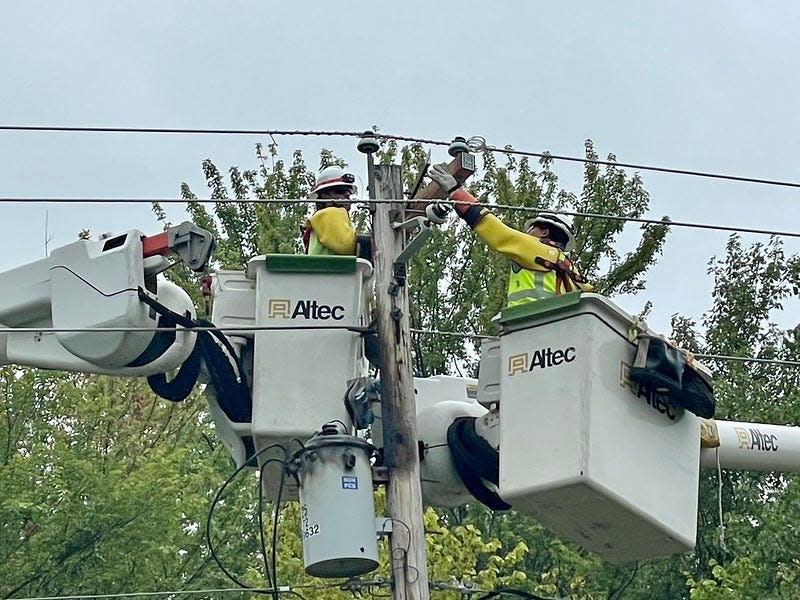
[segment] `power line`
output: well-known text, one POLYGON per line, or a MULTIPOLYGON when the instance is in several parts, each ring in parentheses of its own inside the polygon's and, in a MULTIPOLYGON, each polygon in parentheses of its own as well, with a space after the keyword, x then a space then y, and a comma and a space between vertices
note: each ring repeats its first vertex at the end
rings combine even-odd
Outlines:
MULTIPOLYGON (((353 593, 372 588, 388 587, 392 584, 388 580, 378 579, 372 580, 351 579, 340 582, 333 582, 329 584, 302 584, 272 588, 244 588, 238 587, 183 590, 109 593, 103 594, 83 594, 52 596, 43 596, 19 598, 15 600, 95 600, 138 597, 158 597, 178 595, 194 595, 231 592, 268 594, 273 593, 299 595, 296 590, 320 590, 339 589, 353 593)), ((456 591, 468 595, 492 593, 489 590, 482 589, 468 585, 456 585, 448 581, 432 581, 431 589, 437 591, 456 591)))
MULTIPOLYGON (((172 128, 116 127, 62 126, 40 126, 0 125, 0 131, 71 133, 127 133, 150 134, 202 135, 317 136, 342 137, 363 137, 366 132, 328 130, 289 130, 241 129, 172 128)), ((554 160, 599 165, 697 177, 794 188, 800 188, 800 183, 796 182, 710 172, 679 168, 666 167, 556 154, 521 150, 516 150, 509 145, 502 148, 488 145, 482 136, 474 136, 468 139, 469 148, 476 153, 483 151, 531 157, 546 160, 554 160)), ((450 146, 451 142, 417 137, 376 132, 369 132, 374 138, 440 146, 450 146)))
MULTIPOLYGON (((666 225, 672 227, 680 227, 722 231, 727 231, 739 233, 747 233, 786 237, 800 237, 800 232, 794 232, 732 226, 698 223, 689 221, 674 221, 666 217, 660 220, 644 218, 619 216, 597 213, 593 213, 558 210, 547 210, 553 213, 579 217, 642 223, 645 224, 666 225)), ((497 208, 509 210, 520 210, 521 207, 515 207, 507 205, 493 205, 497 208)))
MULTIPOLYGON (((34 327, 9 327, 0 329, 0 334, 8 332, 41 334, 50 333, 98 333, 121 332, 198 332, 202 331, 211 332, 229 332, 287 331, 298 330, 302 331, 317 330, 345 330, 360 334, 372 331, 369 327, 353 326, 296 326, 286 327, 264 326, 225 326, 176 328, 166 327, 78 327, 74 328, 34 327)), ((696 357, 701 359, 770 364, 779 366, 800 367, 800 361, 761 358, 711 354, 693 353, 696 357)), ((499 339, 498 336, 483 334, 446 331, 429 329, 411 328, 409 332, 422 335, 435 335, 468 339, 499 339)))
MULTIPOLYGON (((160 198, 147 199, 137 198, 48 198, 0 197, 0 203, 24 203, 109 204, 133 204, 142 203, 181 204, 190 202, 216 204, 223 203, 284 204, 299 204, 316 202, 311 199, 285 198, 273 199, 251 198, 244 199, 236 198, 212 198, 194 199, 160 198)), ((620 221, 669 226, 765 235, 785 237, 800 238, 800 232, 701 223, 689 221, 676 221, 668 218, 656 219, 564 210, 548 209, 548 212, 570 216, 595 219, 620 221)), ((476 206, 499 210, 535 213, 542 210, 530 207, 476 202, 476 206)), ((354 199, 353 204, 374 204, 391 203, 408 200, 362 200, 354 199)), ((451 206, 458 203, 451 200, 436 200, 437 203, 451 206)))
POLYGON ((732 362, 757 363, 783 366, 800 367, 800 361, 772 359, 751 357, 742 357, 725 355, 707 354, 697 353, 693 355, 700 359, 725 361, 732 362))
MULTIPOLYGON (((273 590, 268 589, 238 588, 221 588, 190 590, 159 591, 143 592, 134 592, 99 594, 90 594, 34 597, 20 598, 16 600, 83 600, 140 597, 154 597, 178 595, 192 595, 216 593, 243 592, 271 593, 273 590)), ((288 586, 279 588, 277 592, 282 594, 293 593, 288 586)))
MULTIPOLYGON (((776 366, 795 367, 800 367, 800 361, 772 359, 751 357, 743 357, 727 355, 692 353, 696 358, 700 359, 724 361, 751 363, 771 364, 776 366)), ((428 329, 411 328, 410 332, 415 334, 424 335, 437 335, 461 338, 464 339, 491 339, 498 340, 499 336, 486 335, 428 329)))
MULTIPOLYGON (((303 136, 360 137, 364 136, 364 132, 319 130, 276 130, 254 129, 208 128, 160 128, 138 127, 110 127, 88 126, 34 126, 0 125, 0 131, 37 132, 74 133, 120 133, 202 135, 253 135, 266 136, 270 135, 303 136)), ((379 137, 387 137, 380 134, 373 134, 379 137)))
POLYGON ((11 332, 20 333, 48 334, 53 333, 83 333, 90 332, 101 333, 124 332, 235 332, 281 331, 334 330, 345 330, 360 334, 372 331, 369 327, 361 326, 333 325, 314 326, 294 325, 289 327, 267 326, 224 326, 168 327, 75 327, 70 328, 60 327, 0 327, 0 334, 11 332))
POLYGON ((795 188, 800 188, 800 183, 794 182, 717 173, 677 168, 655 166, 642 164, 621 162, 614 160, 592 159, 584 157, 577 157, 553 154, 546 152, 518 151, 510 147, 500 148, 485 145, 485 140, 479 136, 475 136, 467 142, 474 142, 469 148, 474 151, 486 151, 532 157, 547 160, 557 160, 634 169, 639 170, 717 179, 795 188))

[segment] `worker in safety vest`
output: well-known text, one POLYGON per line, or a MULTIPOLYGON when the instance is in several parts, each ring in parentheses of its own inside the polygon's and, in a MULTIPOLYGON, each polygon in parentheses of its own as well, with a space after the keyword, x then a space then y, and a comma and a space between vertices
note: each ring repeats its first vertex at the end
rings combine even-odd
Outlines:
POLYGON ((330 166, 320 171, 308 198, 316 200, 316 210, 302 230, 304 247, 307 254, 314 255, 356 255, 357 247, 357 235, 349 214, 351 203, 350 197, 357 192, 355 177, 338 166, 330 166))
POLYGON ((514 306, 577 290, 591 291, 594 287, 585 282, 566 254, 574 248, 574 232, 569 224, 554 214, 543 212, 525 223, 526 234, 505 225, 485 208, 476 205, 476 199, 464 189, 446 169, 446 164, 432 166, 428 174, 455 203, 454 207, 458 215, 493 249, 504 254, 512 260, 507 299, 507 306, 514 306))

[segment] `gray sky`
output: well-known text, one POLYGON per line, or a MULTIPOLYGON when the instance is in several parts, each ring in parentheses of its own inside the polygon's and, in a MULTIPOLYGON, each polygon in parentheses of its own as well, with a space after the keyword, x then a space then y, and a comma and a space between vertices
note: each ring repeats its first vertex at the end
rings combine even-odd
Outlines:
MULTIPOLYGON (((582 156, 584 139, 592 138, 601 157, 612 151, 620 161, 798 181, 798 80, 793 71, 800 52, 800 5, 784 2, 557 3, 549 2, 361 2, 176 1, 92 2, 3 2, 0 24, 0 124, 196 128, 362 130, 376 124, 386 133, 445 140, 457 135, 483 135, 491 145, 582 156)), ((206 196, 200 163, 208 156, 220 167, 254 167, 257 137, 23 133, 0 132, 0 197, 177 197, 181 180, 206 196)), ((798 190, 642 172, 652 199, 650 216, 728 225, 800 231, 797 203, 798 190)), ((159 230, 148 205, 0 205, 4 223, 0 271, 43 257, 46 221, 51 248, 73 241, 79 231, 159 230)), ((705 275, 707 259, 723 252, 727 234, 675 229, 659 264, 651 270, 647 294, 618 300, 629 312, 637 312, 648 298, 655 304, 652 326, 664 329, 672 312, 697 315, 709 307, 712 284, 705 275)), ((300 147, 313 165, 321 146, 332 148, 364 176, 364 162, 352 139, 278 137, 285 158, 300 147)), ((571 191, 579 192, 581 167, 559 162, 554 168, 571 191)), ((797 305, 776 317, 788 328, 800 319, 797 305)), ((797 239, 786 239, 788 251, 800 251, 797 239)), ((447 159, 444 148, 433 148, 434 159, 447 159)))

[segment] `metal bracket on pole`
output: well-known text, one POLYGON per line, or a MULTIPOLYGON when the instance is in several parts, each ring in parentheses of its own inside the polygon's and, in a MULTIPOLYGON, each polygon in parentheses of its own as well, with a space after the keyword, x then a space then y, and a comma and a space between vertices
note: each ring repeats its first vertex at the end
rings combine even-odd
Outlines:
POLYGON ((393 224, 393 229, 419 229, 419 233, 412 239, 409 242, 395 260, 395 266, 399 263, 407 264, 411 259, 433 235, 433 230, 428 220, 424 217, 418 216, 403 222, 393 224))

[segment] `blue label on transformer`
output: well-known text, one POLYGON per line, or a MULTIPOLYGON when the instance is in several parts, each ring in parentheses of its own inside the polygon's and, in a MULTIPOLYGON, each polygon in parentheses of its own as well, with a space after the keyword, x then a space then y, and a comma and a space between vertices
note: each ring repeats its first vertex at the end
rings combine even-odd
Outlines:
POLYGON ((358 482, 357 477, 353 476, 342 476, 342 489, 349 489, 358 490, 358 482))

